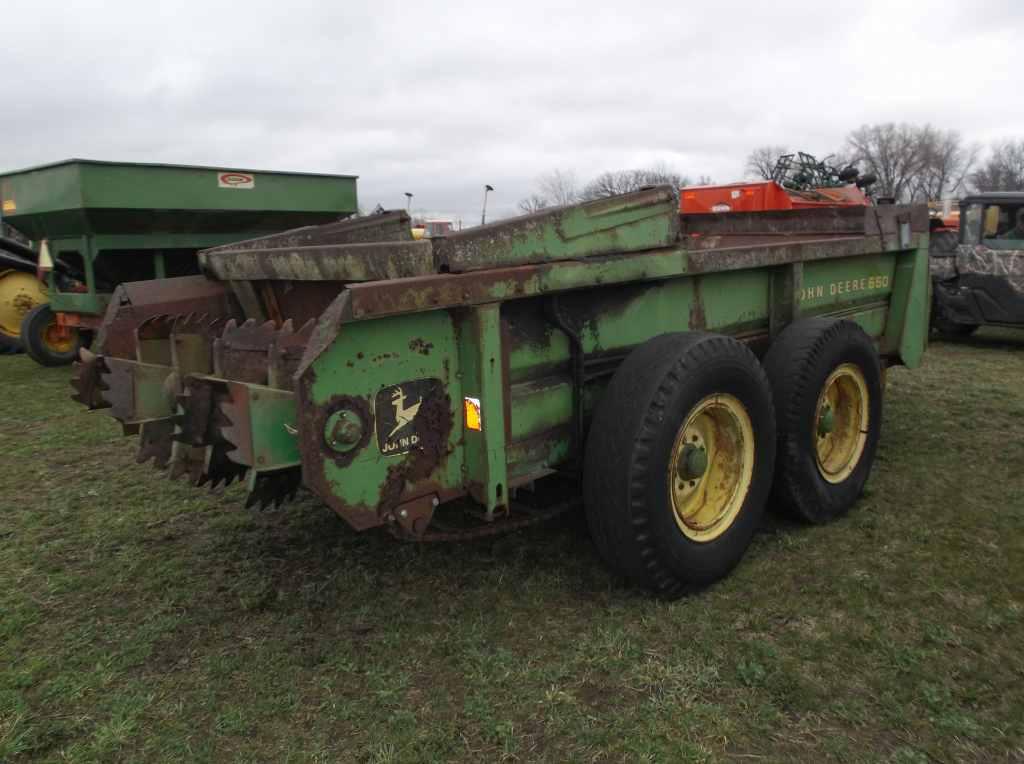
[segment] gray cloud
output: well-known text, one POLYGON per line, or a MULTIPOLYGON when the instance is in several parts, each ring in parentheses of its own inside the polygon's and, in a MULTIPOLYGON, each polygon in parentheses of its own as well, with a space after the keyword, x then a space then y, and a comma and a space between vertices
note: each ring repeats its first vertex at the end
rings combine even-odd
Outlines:
POLYGON ((494 184, 493 213, 511 214, 538 174, 555 167, 575 170, 578 176, 661 161, 691 175, 707 174, 724 181, 739 177, 746 152, 762 143, 782 143, 824 154, 838 147, 848 130, 868 121, 928 121, 979 141, 1024 135, 1024 111, 1011 76, 1024 26, 1024 5, 1008 0, 967 4, 899 2, 736 2, 716 5, 677 2, 636 2, 607 8, 560 2, 474 3, 220 2, 7 2, 3 14, 2 167, 10 168, 72 156, 359 173, 362 205, 403 206, 403 191, 414 191, 416 208, 476 219, 483 183, 494 184))

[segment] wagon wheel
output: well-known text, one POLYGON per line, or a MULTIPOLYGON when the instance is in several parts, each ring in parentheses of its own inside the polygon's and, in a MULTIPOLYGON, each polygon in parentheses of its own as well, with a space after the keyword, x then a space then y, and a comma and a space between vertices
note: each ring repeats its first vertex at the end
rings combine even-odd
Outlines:
POLYGON ((21 326, 21 340, 27 354, 40 365, 47 366, 67 365, 75 360, 82 345, 81 333, 77 329, 59 326, 55 315, 47 303, 36 307, 27 314, 21 326))
POLYGON ((597 409, 586 444, 584 490, 588 521, 596 546, 608 564, 635 583, 667 597, 682 595, 688 588, 709 584, 725 575, 742 558, 759 521, 770 489, 775 447, 775 426, 769 384, 755 356, 741 343, 723 336, 700 333, 679 333, 658 336, 637 348, 615 373, 597 409))
POLYGON ((0 353, 17 353, 23 349, 20 337, 20 330, 23 319, 31 309, 47 300, 46 288, 30 273, 13 270, 0 271, 0 353))
POLYGON ((865 332, 853 321, 821 318, 796 321, 780 334, 763 361, 773 390, 778 426, 778 446, 772 504, 801 519, 815 523, 826 522, 847 512, 860 495, 871 470, 880 433, 882 409, 881 373, 876 348, 865 332))

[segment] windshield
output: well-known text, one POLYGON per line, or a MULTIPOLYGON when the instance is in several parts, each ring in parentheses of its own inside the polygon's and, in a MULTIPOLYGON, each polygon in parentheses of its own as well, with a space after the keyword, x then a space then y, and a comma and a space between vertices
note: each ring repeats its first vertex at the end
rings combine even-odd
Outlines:
POLYGON ((1024 249, 1024 203, 1016 204, 989 204, 977 203, 968 205, 962 223, 964 244, 980 244, 997 249, 1024 249))

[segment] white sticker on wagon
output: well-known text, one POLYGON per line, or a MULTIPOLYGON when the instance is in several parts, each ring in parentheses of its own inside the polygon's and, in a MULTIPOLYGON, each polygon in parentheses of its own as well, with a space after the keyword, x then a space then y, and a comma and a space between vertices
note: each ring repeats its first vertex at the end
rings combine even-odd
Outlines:
POLYGON ((253 189, 255 184, 255 177, 251 174, 234 171, 218 172, 218 187, 222 188, 243 189, 253 189))

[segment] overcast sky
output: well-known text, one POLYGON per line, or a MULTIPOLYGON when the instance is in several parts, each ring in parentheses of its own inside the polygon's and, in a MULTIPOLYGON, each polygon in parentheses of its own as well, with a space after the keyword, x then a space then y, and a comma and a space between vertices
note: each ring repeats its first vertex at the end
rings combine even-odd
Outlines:
POLYGON ((512 214, 539 174, 554 168, 573 170, 583 182, 598 172, 663 162, 684 173, 728 181, 740 177, 747 152, 760 144, 781 143, 822 155, 838 147, 850 128, 877 121, 930 122, 979 142, 1024 136, 1024 84, 1020 54, 1024 31, 1024 1, 906 2, 895 1, 621 2, 604 11, 593 3, 377 2, 278 0, 155 2, 151 0, 4 0, 0 9, 0 168, 8 169, 70 157, 200 164, 358 174, 361 206, 405 207, 404 191, 414 192, 414 210, 478 219, 483 184, 495 186, 488 208, 497 216, 512 214))

